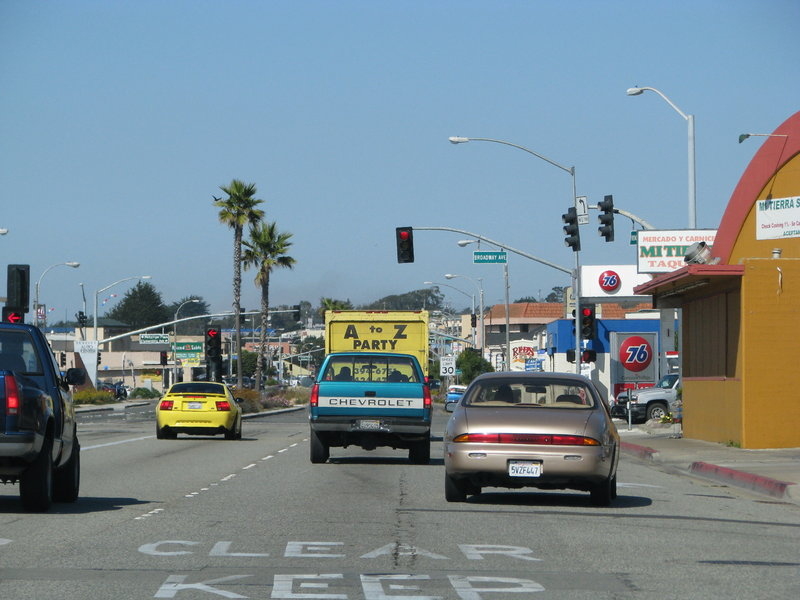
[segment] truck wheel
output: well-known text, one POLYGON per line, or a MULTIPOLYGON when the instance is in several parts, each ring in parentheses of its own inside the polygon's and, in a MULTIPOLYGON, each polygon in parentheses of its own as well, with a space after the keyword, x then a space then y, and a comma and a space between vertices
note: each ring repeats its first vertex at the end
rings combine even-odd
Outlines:
POLYGON ((53 439, 47 435, 40 453, 23 473, 20 478, 20 495, 23 506, 26 510, 40 512, 48 510, 52 504, 53 496, 53 474, 52 451, 53 439))
POLYGON ((467 487, 464 482, 456 479, 446 474, 445 477, 445 497, 448 502, 465 502, 467 498, 467 487))
POLYGON ((311 430, 310 435, 310 461, 315 464, 325 463, 328 459, 330 454, 329 447, 321 441, 318 435, 315 431, 311 430))
POLYGON ((660 419, 668 414, 668 409, 664 404, 660 403, 653 403, 648 406, 646 416, 648 420, 656 419, 660 419))
POLYGON ((53 490, 53 500, 57 502, 62 502, 71 503, 76 501, 79 494, 80 472, 80 445, 76 435, 75 437, 70 457, 66 464, 57 470, 54 475, 53 490))
POLYGON ((430 440, 426 440, 422 442, 417 442, 412 445, 409 450, 409 459, 412 464, 429 464, 430 460, 430 440))

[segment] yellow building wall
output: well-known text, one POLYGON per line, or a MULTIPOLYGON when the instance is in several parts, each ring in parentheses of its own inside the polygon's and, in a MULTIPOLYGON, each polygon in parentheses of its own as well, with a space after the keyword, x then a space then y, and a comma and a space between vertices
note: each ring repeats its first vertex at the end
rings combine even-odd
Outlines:
MULTIPOLYGON (((742 304, 741 353, 743 362, 742 395, 743 434, 740 446, 745 448, 800 447, 800 392, 796 351, 798 344, 797 332, 800 327, 800 258, 752 259, 742 260, 746 271, 742 279, 742 304)), ((796 250, 800 244, 800 238, 773 240, 796 250)))
POLYGON ((741 406, 742 388, 741 381, 737 379, 701 379, 695 380, 683 379, 683 433, 684 437, 722 443, 742 445, 742 415, 741 406))

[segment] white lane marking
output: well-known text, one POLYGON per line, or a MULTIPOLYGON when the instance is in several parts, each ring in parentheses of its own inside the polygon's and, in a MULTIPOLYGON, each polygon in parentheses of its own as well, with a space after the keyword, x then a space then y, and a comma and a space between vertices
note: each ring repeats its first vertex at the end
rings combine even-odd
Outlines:
POLYGON ((662 488, 663 486, 647 484, 629 483, 618 482, 616 487, 631 488, 639 487, 650 488, 662 488))
POLYGON ((151 435, 142 437, 123 440, 90 446, 81 446, 81 451, 85 451, 99 448, 108 447, 121 444, 140 441, 155 438, 155 436, 151 435))

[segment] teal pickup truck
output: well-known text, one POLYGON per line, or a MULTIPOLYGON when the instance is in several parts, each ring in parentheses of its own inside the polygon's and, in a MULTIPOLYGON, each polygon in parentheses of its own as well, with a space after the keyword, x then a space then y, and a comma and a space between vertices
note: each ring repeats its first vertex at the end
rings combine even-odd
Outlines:
POLYGON ((417 359, 412 355, 388 353, 355 352, 329 354, 325 359, 312 389, 309 407, 310 437, 310 458, 312 463, 324 463, 329 459, 331 447, 358 446, 367 451, 382 447, 408 450, 410 462, 417 464, 428 464, 430 460, 430 435, 432 402, 430 390, 417 359))

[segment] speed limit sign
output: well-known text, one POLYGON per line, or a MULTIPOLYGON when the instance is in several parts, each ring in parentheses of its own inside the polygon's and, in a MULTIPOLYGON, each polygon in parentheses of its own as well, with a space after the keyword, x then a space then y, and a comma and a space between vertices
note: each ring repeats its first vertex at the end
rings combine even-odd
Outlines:
POLYGON ((451 376, 455 375, 456 367, 456 360, 455 356, 444 356, 440 358, 440 376, 451 376))

